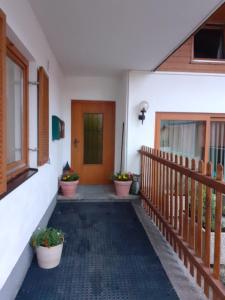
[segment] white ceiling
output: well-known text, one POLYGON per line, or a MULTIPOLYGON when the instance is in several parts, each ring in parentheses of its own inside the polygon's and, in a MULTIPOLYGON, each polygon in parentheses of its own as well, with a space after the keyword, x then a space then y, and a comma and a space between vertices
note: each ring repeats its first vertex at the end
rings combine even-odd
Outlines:
POLYGON ((35 13, 62 68, 67 75, 86 75, 93 76, 110 75, 117 74, 126 70, 152 70, 192 32, 218 5, 225 1, 217 0, 29 0, 35 13))

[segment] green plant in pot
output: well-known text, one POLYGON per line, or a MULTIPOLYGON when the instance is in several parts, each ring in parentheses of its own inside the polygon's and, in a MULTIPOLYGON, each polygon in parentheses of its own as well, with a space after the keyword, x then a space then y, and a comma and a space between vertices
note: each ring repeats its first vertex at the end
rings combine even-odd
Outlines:
POLYGON ((64 233, 60 230, 50 227, 49 228, 39 229, 35 232, 33 234, 30 241, 33 248, 35 249, 37 257, 38 264, 41 268, 48 269, 53 268, 59 265, 61 258, 63 246, 64 238, 64 233))
POLYGON ((114 174, 112 178, 113 179, 116 192, 117 196, 119 196, 124 197, 129 195, 130 188, 132 183, 132 179, 133 179, 132 173, 128 172, 129 173, 124 173, 120 172, 115 174, 114 174))
POLYGON ((62 175, 60 182, 60 186, 62 191, 62 194, 67 197, 71 197, 75 196, 77 188, 79 181, 79 176, 77 173, 73 172, 71 173, 67 173, 62 175))
MULTIPOLYGON (((216 211, 216 194, 214 193, 212 193, 211 198, 211 231, 214 232, 215 232, 215 221, 216 215, 215 217, 216 211)), ((206 214, 206 189, 204 186, 203 193, 203 225, 205 228, 205 222, 206 222, 205 218, 206 214)), ((223 218, 222 217, 221 224, 221 231, 225 232, 225 222, 223 218)), ((224 214, 225 212, 225 208, 224 206, 222 207, 223 213, 224 214)))

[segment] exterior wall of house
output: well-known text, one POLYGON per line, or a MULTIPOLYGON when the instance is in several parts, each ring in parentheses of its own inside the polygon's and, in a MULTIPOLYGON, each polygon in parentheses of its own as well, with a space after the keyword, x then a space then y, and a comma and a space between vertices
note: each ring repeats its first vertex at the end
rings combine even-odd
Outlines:
MULTIPOLYGON (((45 36, 27 0, 14 1, 10 0, 0 0, 0 6, 7 15, 8 36, 30 61, 30 72, 29 77, 30 81, 37 81, 37 67, 42 66, 48 71, 50 88, 50 163, 39 168, 39 172, 0 201, 0 299, 1 291, 20 257, 26 248, 32 233, 36 228, 51 205, 58 188, 58 177, 66 160, 70 161, 71 129, 71 99, 96 100, 116 100, 116 134, 115 157, 115 171, 119 171, 120 161, 122 122, 126 124, 125 148, 124 152, 125 162, 123 169, 134 172, 139 173, 139 155, 137 151, 143 145, 154 146, 155 111, 191 112, 225 112, 225 95, 224 91, 225 81, 225 75, 206 74, 174 73, 158 72, 154 73, 134 71, 119 77, 69 77, 65 79, 45 36), (51 142, 51 117, 54 113, 65 121, 65 139, 58 141, 51 142), (139 109, 138 105, 143 100, 149 101, 150 108, 146 115, 146 119, 143 125, 138 119, 139 109)), ((29 148, 33 149, 37 148, 37 89, 34 85, 29 87, 29 148)), ((29 151, 29 161, 31 167, 37 167, 37 152, 29 151)))
POLYGON ((121 137, 122 131, 122 124, 125 120, 126 86, 126 82, 127 78, 125 74, 124 76, 116 77, 70 77, 66 78, 64 90, 65 90, 66 108, 66 113, 65 117, 66 123, 66 144, 64 156, 70 160, 71 156, 71 100, 103 100, 116 101, 116 109, 115 144, 115 171, 119 170, 120 162, 121 137))
POLYGON ((138 151, 142 145, 154 146, 155 126, 155 112, 204 112, 225 113, 225 94, 224 90, 225 82, 225 75, 219 74, 182 73, 176 73, 156 72, 154 73, 138 71, 132 71, 129 75, 129 85, 127 109, 128 118, 127 123, 128 134, 127 135, 127 150, 126 169, 133 172, 140 172, 140 164, 138 151), (143 126, 138 119, 139 109, 139 103, 144 100, 149 101, 149 109, 146 116, 143 126))
MULTIPOLYGON (((65 144, 65 139, 55 142, 50 141, 50 164, 46 164, 38 169, 38 173, 36 174, 5 197, 0 202, 0 297, 1 299, 1 290, 10 274, 28 243, 32 233, 35 230, 54 198, 58 188, 58 177, 62 170, 62 166, 65 161, 63 157, 63 148, 65 144)), ((63 83, 64 77, 43 33, 39 24, 27 0, 13 1, 14 0, 0 1, 0 6, 7 16, 8 31, 8 35, 30 61, 30 81, 37 81, 37 66, 43 66, 48 71, 50 83, 50 133, 51 131, 51 115, 55 114, 62 118, 64 106, 63 100, 63 83)), ((34 86, 29 86, 29 148, 37 148, 37 88, 34 86)), ((29 151, 31 167, 37 167, 37 153, 29 151)))
POLYGON ((207 73, 225 73, 225 63, 219 63, 221 64, 210 62, 197 62, 193 60, 193 37, 191 37, 166 60, 163 64, 158 67, 157 71, 165 71, 186 72, 193 72, 200 73, 198 72, 207 73))

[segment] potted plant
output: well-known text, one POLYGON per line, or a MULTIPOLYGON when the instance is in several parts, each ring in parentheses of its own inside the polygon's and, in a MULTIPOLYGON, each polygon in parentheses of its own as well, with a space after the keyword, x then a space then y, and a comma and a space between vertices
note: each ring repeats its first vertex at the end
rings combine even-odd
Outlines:
POLYGON ((35 249, 37 257, 38 264, 41 268, 48 269, 53 268, 59 265, 61 258, 63 246, 64 239, 64 235, 62 231, 54 228, 49 227, 51 228, 39 229, 32 235, 31 240, 31 244, 34 249, 35 249))
MULTIPOLYGON (((210 244, 210 264, 214 264, 214 253, 215 235, 215 231, 216 211, 216 195, 213 191, 211 197, 211 225, 210 244)), ((222 216, 221 225, 221 249, 220 264, 225 264, 225 254, 224 250, 225 244, 225 225, 224 216, 222 216)), ((203 191, 203 230, 202 228, 203 236, 203 253, 205 249, 205 235, 206 217, 205 219, 206 213, 206 189, 204 186, 203 191)), ((224 214, 225 209, 224 205, 222 208, 223 214, 224 214)))
POLYGON ((122 173, 120 172, 113 175, 114 184, 117 196, 123 197, 128 196, 132 182, 132 174, 130 173, 122 173))
POLYGON ((79 181, 79 177, 77 173, 73 172, 74 173, 70 173, 64 174, 61 178, 60 183, 61 191, 62 189, 62 194, 67 197, 73 197, 75 195, 76 191, 79 181))
MULTIPOLYGON (((214 255, 215 235, 215 222, 216 218, 215 214, 216 212, 216 196, 215 192, 212 192, 211 197, 211 223, 210 244, 210 264, 214 264, 214 255)), ((203 255, 205 251, 206 227, 206 188, 204 185, 202 193, 203 206, 202 217, 202 247, 203 255)), ((225 265, 225 253, 223 250, 225 247, 225 217, 224 219, 225 213, 225 207, 223 204, 222 210, 221 231, 221 249, 220 264, 225 265)), ((197 191, 196 196, 196 217, 195 228, 195 232, 197 232, 197 220, 199 195, 197 191)), ((191 209, 190 204, 189 205, 188 224, 190 227, 191 209)), ((184 216, 184 212, 183 214, 183 227, 184 225, 185 220, 184 216)), ((185 203, 185 199, 184 198, 183 206, 184 208, 185 203)))

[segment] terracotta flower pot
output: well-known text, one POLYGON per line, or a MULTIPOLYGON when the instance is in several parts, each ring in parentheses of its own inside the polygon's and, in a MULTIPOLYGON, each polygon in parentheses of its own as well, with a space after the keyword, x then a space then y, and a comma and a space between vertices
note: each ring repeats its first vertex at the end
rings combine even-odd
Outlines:
POLYGON ((79 180, 75 180, 77 181, 60 181, 60 185, 62 190, 63 195, 67 197, 71 197, 75 196, 77 187, 79 182, 79 180))
POLYGON ((129 195, 130 188, 132 183, 132 181, 120 181, 114 180, 114 183, 117 196, 124 197, 129 195))
POLYGON ((63 242, 62 244, 56 246, 50 247, 46 247, 40 246, 36 247, 36 251, 38 263, 39 267, 46 269, 54 268, 55 267, 59 265, 61 258, 63 246, 63 242))

